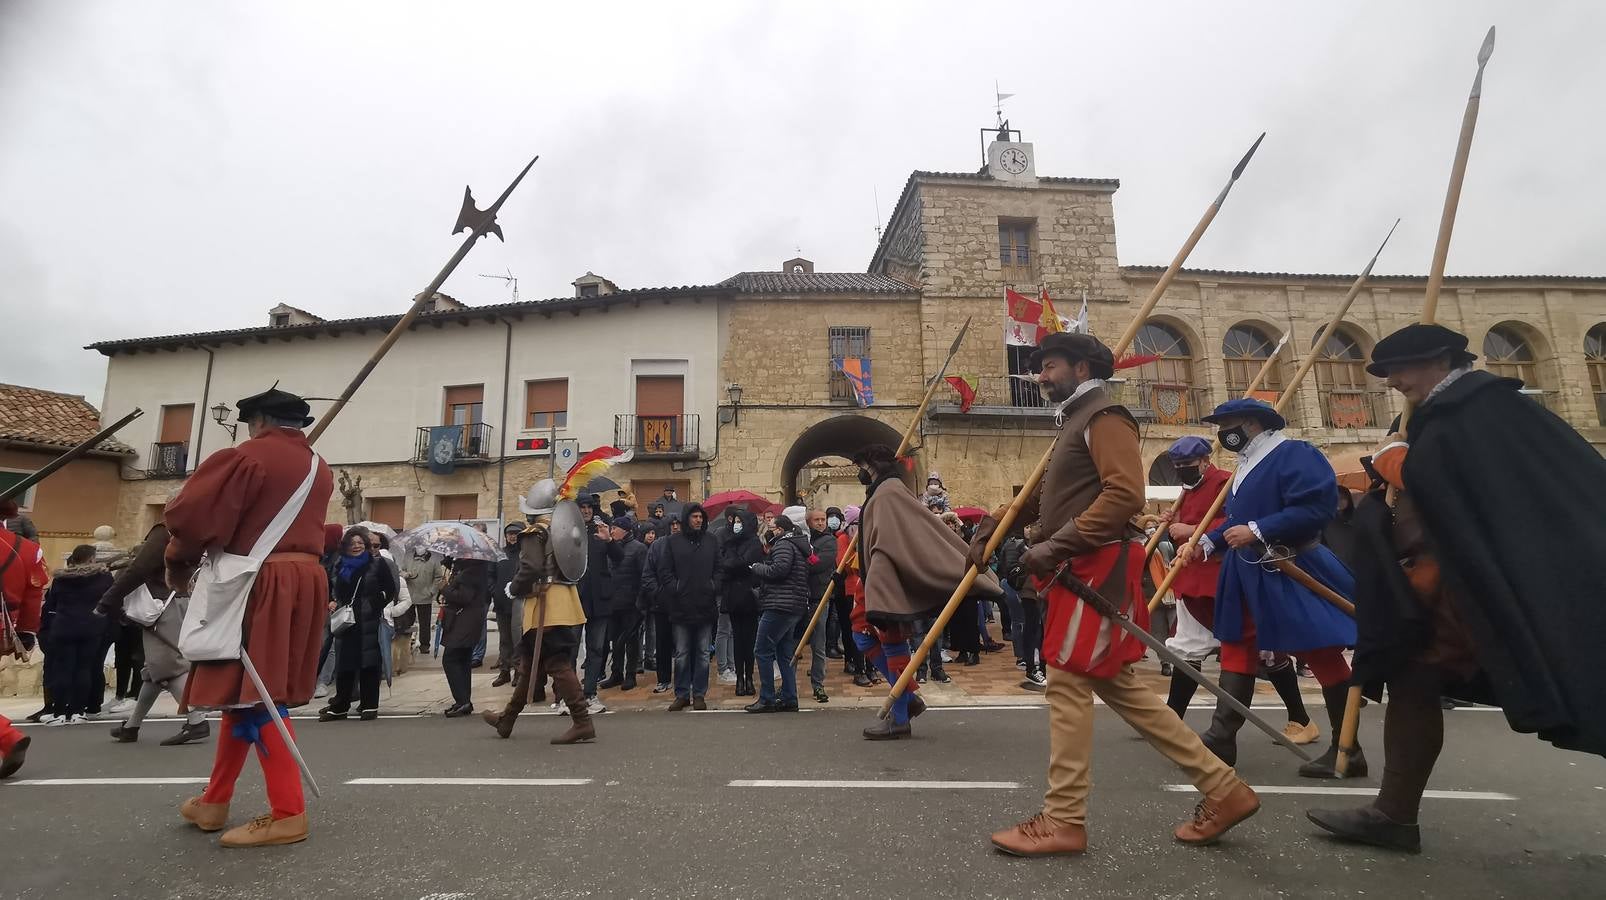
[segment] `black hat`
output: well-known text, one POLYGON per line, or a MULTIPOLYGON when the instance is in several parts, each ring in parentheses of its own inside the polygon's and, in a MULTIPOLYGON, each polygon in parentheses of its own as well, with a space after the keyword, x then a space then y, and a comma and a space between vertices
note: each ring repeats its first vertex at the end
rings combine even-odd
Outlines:
POLYGON ((1452 368, 1459 368, 1474 362, 1477 356, 1466 350, 1469 338, 1439 324, 1413 323, 1381 339, 1373 349, 1371 363, 1366 367, 1368 372, 1377 377, 1387 377, 1390 368, 1400 364, 1426 361, 1448 355, 1452 368))
POLYGON ((1040 371, 1045 357, 1052 353, 1059 353, 1072 363, 1085 360, 1090 364, 1090 371, 1093 378, 1106 379, 1114 375, 1114 357, 1112 351, 1092 335, 1064 332, 1046 335, 1039 348, 1031 356, 1029 361, 1032 372, 1040 371))
POLYGON ((867 465, 877 468, 887 468, 893 466, 897 460, 893 448, 885 444, 876 443, 865 446, 852 457, 852 462, 856 465, 867 465))
POLYGON ((277 382, 275 386, 264 392, 238 401, 237 405, 240 420, 247 421, 255 414, 264 414, 274 418, 288 421, 300 419, 302 428, 312 425, 314 419, 309 415, 310 407, 306 400, 296 395, 277 389, 277 382))

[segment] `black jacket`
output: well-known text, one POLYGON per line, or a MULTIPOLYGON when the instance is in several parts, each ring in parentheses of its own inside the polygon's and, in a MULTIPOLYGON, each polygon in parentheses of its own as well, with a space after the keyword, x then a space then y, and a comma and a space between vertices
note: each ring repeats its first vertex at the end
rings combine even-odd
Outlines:
POLYGON ((690 524, 692 513, 703 513, 702 505, 693 503, 685 507, 680 534, 669 536, 660 573, 660 588, 671 592, 666 599, 667 613, 672 623, 699 624, 716 621, 719 610, 717 600, 721 576, 718 565, 720 543, 707 529, 706 519, 702 528, 693 530, 690 524))
POLYGON ((98 563, 71 566, 56 572, 44 598, 41 614, 41 621, 48 624, 46 640, 97 640, 104 635, 113 619, 96 616, 93 611, 100 599, 112 586, 114 579, 106 566, 98 563))
MULTIPOLYGON (((331 579, 331 597, 338 606, 354 605, 355 623, 335 638, 338 643, 337 666, 338 671, 351 672, 366 668, 380 668, 382 664, 379 643, 383 608, 397 596, 398 588, 388 562, 375 554, 366 566, 353 572, 349 579, 341 576, 337 559, 331 579)), ((420 623, 420 627, 433 628, 433 623, 420 623)))
POLYGON ((737 509, 743 528, 741 534, 734 534, 728 528, 720 553, 720 566, 722 582, 720 609, 727 614, 756 615, 758 611, 757 590, 757 578, 750 570, 750 565, 764 560, 764 552, 755 515, 745 509, 737 509))
POLYGON ((656 613, 664 611, 669 598, 666 580, 664 576, 664 557, 669 545, 669 537, 655 538, 654 543, 647 547, 647 553, 644 559, 639 608, 645 613, 656 613))
POLYGON ((809 596, 809 576, 811 547, 807 539, 795 531, 771 543, 768 560, 754 565, 752 571, 760 582, 758 606, 761 612, 774 612, 792 615, 805 615, 812 607, 809 596))
POLYGON ((833 532, 815 532, 810 530, 810 543, 813 555, 816 561, 809 566, 810 608, 821 599, 832 580, 837 562, 837 535, 833 532))
POLYGON ((517 573, 520 559, 520 545, 516 542, 505 544, 503 548, 507 558, 496 562, 492 568, 488 588, 492 608, 499 610, 511 610, 512 602, 508 597, 506 590, 507 585, 511 583, 517 573))
POLYGON ((601 618, 607 615, 611 575, 608 560, 608 542, 595 535, 595 523, 586 523, 588 559, 586 573, 577 586, 583 610, 589 619, 594 616, 601 618))
POLYGON ((610 588, 607 612, 615 615, 637 610, 642 590, 647 551, 647 546, 628 534, 624 540, 614 541, 608 545, 608 552, 610 568, 610 588))
POLYGON ((471 649, 478 643, 487 614, 488 584, 493 563, 477 560, 458 560, 440 597, 443 608, 443 628, 441 646, 445 649, 471 649))

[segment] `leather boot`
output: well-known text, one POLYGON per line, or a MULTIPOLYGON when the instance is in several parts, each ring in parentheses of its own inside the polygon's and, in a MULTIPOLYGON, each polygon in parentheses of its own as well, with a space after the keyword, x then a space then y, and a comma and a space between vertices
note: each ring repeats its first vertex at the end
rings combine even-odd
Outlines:
POLYGON ((1349 756, 1346 772, 1344 776, 1339 775, 1336 768, 1338 747, 1348 692, 1348 685, 1340 684, 1322 688, 1322 692, 1327 708, 1331 732, 1331 742, 1326 752, 1316 760, 1301 766, 1298 772, 1301 777, 1331 779, 1344 778, 1361 778, 1368 776, 1368 766, 1357 737, 1354 750, 1349 756))
POLYGON ((570 712, 571 725, 565 733, 551 740, 551 744, 564 745, 594 740, 596 736, 589 709, 581 684, 574 670, 567 666, 561 666, 558 671, 552 672, 554 694, 564 701, 570 712))
POLYGON ((1404 824, 1395 822, 1373 806, 1339 810, 1310 810, 1305 814, 1311 822, 1344 840, 1413 853, 1420 853, 1420 832, 1418 824, 1404 824))
POLYGON ((996 849, 1009 855, 1021 857, 1034 857, 1081 854, 1085 851, 1087 843, 1085 826, 1078 824, 1062 823, 1050 818, 1045 814, 1040 814, 1012 828, 993 833, 990 840, 996 849))
MULTIPOLYGON (((1218 700, 1210 726, 1201 736, 1202 741, 1208 749, 1229 766, 1236 765, 1236 734, 1245 722, 1244 717, 1218 700)), ((1221 672, 1219 683, 1223 690, 1246 706, 1250 706, 1254 693, 1256 676, 1230 672, 1221 672)))
POLYGON ((1255 814, 1261 805, 1257 795, 1248 785, 1240 781, 1227 793, 1215 798, 1207 797, 1200 801, 1196 806, 1193 818, 1176 828, 1175 837, 1179 842, 1196 845, 1212 844, 1231 828, 1255 814))
POLYGON ((485 710, 482 714, 482 719, 497 731, 499 737, 506 739, 510 737, 519 714, 527 703, 529 683, 531 675, 530 666, 531 661, 528 655, 520 654, 515 671, 512 695, 501 713, 485 710))

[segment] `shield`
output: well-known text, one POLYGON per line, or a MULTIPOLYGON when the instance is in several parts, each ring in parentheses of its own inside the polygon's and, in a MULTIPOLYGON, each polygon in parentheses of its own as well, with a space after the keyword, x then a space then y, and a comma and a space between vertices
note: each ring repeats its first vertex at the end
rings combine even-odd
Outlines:
POLYGON ((578 582, 585 576, 588 562, 588 523, 583 522, 578 505, 572 501, 562 501, 557 504, 552 515, 549 534, 552 551, 558 570, 565 579, 571 582, 578 582))

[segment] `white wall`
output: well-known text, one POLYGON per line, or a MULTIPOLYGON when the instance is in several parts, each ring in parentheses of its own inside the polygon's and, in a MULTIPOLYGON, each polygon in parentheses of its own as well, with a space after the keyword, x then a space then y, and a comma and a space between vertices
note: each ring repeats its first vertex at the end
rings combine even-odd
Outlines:
MULTIPOLYGON (((576 439, 584 450, 612 442, 614 415, 634 413, 633 360, 686 360, 686 411, 702 417, 702 432, 711 444, 718 400, 717 304, 677 301, 614 306, 611 311, 554 312, 550 319, 530 314, 513 323, 506 442, 510 458, 516 438, 546 436, 548 431, 525 431, 525 381, 547 378, 569 378, 568 425, 557 436, 576 439)), ((445 386, 484 384, 484 421, 495 429, 492 456, 502 441, 503 368, 507 334, 502 322, 424 324, 402 336, 318 444, 328 461, 347 464, 397 462, 412 459, 417 427, 441 424, 445 386)), ((216 346, 208 406, 233 403, 279 382, 282 388, 306 396, 337 397, 383 337, 380 332, 282 340, 272 335, 267 342, 216 346)), ((112 422, 137 405, 148 413, 118 435, 139 451, 141 468, 159 431, 161 405, 195 403, 197 430, 204 428, 203 456, 231 444, 227 433, 201 408, 207 356, 201 349, 117 354, 109 360, 103 419, 112 422)), ((332 404, 312 402, 315 417, 332 404)))

